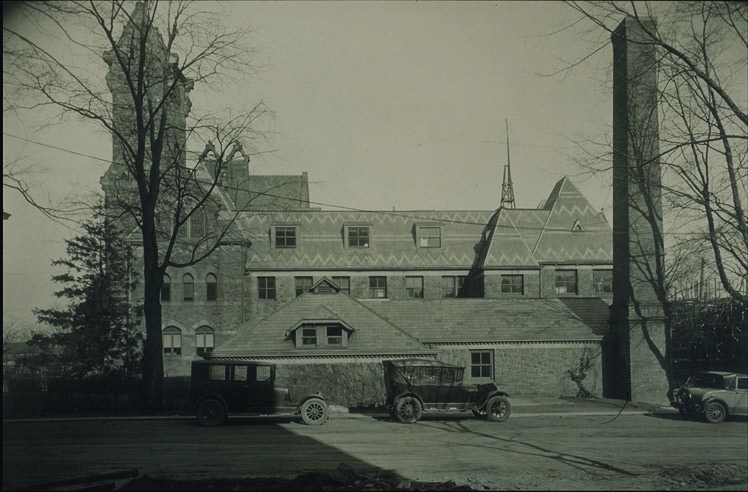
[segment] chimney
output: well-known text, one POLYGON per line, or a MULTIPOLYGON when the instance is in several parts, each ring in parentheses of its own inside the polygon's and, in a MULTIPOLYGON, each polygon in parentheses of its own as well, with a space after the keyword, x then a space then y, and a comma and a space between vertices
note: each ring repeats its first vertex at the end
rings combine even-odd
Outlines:
POLYGON ((659 139, 657 95, 657 52, 646 32, 654 32, 656 25, 653 19, 627 16, 611 36, 614 57, 613 74, 613 301, 611 308, 612 356, 611 372, 606 379, 609 397, 642 402, 667 404, 667 375, 654 352, 665 354, 665 327, 658 295, 663 284, 656 274, 664 258, 660 185, 659 139))

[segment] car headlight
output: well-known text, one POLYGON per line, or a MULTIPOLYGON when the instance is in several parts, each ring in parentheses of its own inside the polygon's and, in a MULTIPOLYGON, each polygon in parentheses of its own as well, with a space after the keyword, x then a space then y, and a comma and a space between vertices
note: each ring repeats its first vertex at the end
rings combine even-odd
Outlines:
POLYGON ((689 391, 684 389, 682 389, 678 394, 678 402, 682 404, 687 404, 691 399, 691 395, 689 391))

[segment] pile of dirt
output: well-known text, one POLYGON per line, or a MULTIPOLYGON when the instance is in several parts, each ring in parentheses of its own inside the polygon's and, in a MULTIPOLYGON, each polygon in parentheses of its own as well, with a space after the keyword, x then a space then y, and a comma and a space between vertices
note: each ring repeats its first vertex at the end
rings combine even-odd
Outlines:
POLYGON ((328 472, 315 471, 301 474, 291 479, 275 478, 215 479, 185 481, 149 477, 145 475, 134 480, 120 489, 127 491, 144 491, 148 490, 171 491, 221 491, 225 490, 252 491, 356 491, 364 490, 381 491, 471 491, 477 490, 465 485, 459 485, 452 481, 440 482, 421 482, 405 479, 393 472, 376 468, 357 470, 342 462, 335 470, 328 472))
POLYGON ((695 466, 671 468, 660 471, 660 478, 672 489, 703 489, 716 488, 728 485, 745 484, 748 480, 748 468, 745 464, 723 463, 714 463, 695 466))

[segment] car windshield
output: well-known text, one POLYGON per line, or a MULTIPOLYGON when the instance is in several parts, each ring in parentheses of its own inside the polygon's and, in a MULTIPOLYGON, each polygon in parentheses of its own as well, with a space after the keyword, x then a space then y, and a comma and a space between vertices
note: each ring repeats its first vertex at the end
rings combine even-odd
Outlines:
POLYGON ((722 375, 703 373, 692 376, 689 380, 688 385, 694 387, 722 389, 726 389, 727 380, 722 375))

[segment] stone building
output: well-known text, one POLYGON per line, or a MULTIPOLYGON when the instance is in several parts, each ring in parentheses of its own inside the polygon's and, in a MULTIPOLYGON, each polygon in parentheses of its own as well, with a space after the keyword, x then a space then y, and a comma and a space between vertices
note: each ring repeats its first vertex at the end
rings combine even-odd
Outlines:
MULTIPOLYGON (((467 366, 466 378, 477 383, 492 377, 512 395, 575 396, 578 388, 568 375, 589 361, 584 387, 596 396, 607 396, 622 372, 633 374, 627 353, 629 341, 618 327, 611 338, 608 325, 609 309, 615 292, 614 277, 630 271, 619 265, 614 274, 613 231, 603 215, 590 204, 568 177, 560 179, 541 206, 532 209, 498 208, 494 210, 332 211, 311 208, 307 176, 264 176, 251 174, 249 158, 237 149, 223 168, 207 210, 193 216, 184 234, 193 240, 232 217, 231 232, 209 258, 191 267, 168 269, 162 293, 164 371, 167 377, 188 375, 191 361, 203 357, 212 358, 275 361, 280 379, 320 378, 327 392, 347 404, 376 403, 381 391, 381 359, 401 357, 437 357, 467 366), (353 397, 351 388, 368 390, 353 397)), ((116 144, 115 159, 101 182, 108 199, 128 185, 122 183, 116 144)), ((189 105, 189 80, 175 98, 175 128, 183 128, 189 105)), ((194 175, 209 180, 217 177, 209 159, 195 166, 194 175)), ((188 167, 180 146, 175 145, 175 158, 188 167)), ((122 85, 110 83, 115 103, 122 85)), ((107 80, 120 80, 115 72, 107 80)))

